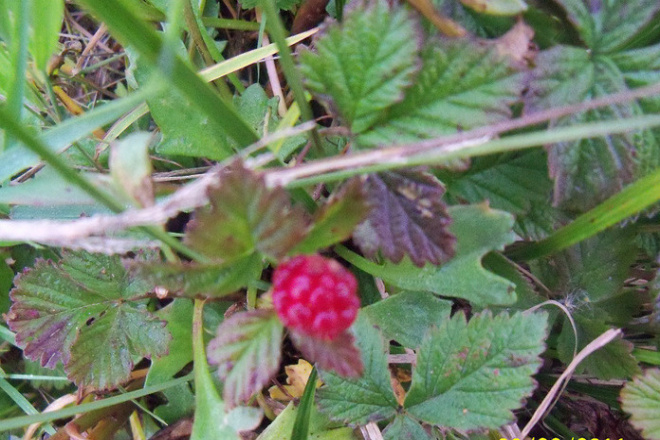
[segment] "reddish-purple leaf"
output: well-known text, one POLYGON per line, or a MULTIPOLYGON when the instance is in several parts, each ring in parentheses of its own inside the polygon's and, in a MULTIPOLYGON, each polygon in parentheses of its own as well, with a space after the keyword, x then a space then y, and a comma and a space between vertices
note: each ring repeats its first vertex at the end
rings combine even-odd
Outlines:
POLYGON ((224 382, 223 397, 228 406, 232 407, 249 398, 265 386, 276 373, 280 364, 283 327, 280 321, 272 311, 260 310, 236 313, 226 320, 218 327, 216 337, 208 344, 207 355, 209 363, 218 365, 218 374, 224 382))
POLYGON ((372 209, 366 221, 356 228, 353 237, 366 256, 373 257, 380 251, 383 256, 396 263, 401 261, 407 254, 413 263, 421 268, 427 261, 435 265, 446 262, 454 255, 456 238, 447 230, 451 221, 442 198, 445 191, 441 182, 428 173, 407 171, 371 174, 365 184, 372 209))
POLYGON ((350 332, 346 331, 340 334, 335 338, 331 340, 327 340, 316 338, 296 332, 292 331, 290 335, 293 342, 307 360, 316 363, 319 368, 328 371, 332 371, 341 376, 346 377, 358 377, 362 374, 364 367, 360 355, 360 350, 356 347, 354 337, 350 332))
POLYGON ((118 257, 80 253, 65 254, 59 263, 42 260, 15 279, 15 287, 11 293, 13 304, 7 316, 10 328, 17 333, 16 340, 19 346, 23 347, 25 356, 33 360, 39 360, 44 367, 53 368, 60 361, 64 363, 67 374, 78 385, 105 389, 110 388, 128 379, 135 358, 142 357, 159 356, 166 353, 170 338, 164 322, 157 319, 146 310, 142 300, 150 287, 139 280, 131 279, 126 273, 118 257))
POLYGON ((256 250, 275 259, 281 258, 302 239, 307 228, 308 220, 306 213, 302 209, 292 206, 288 193, 282 188, 267 188, 262 177, 243 167, 240 162, 236 162, 223 172, 217 185, 209 189, 210 206, 196 210, 193 219, 186 229, 185 243, 214 259, 223 260, 231 260, 251 253, 256 250))

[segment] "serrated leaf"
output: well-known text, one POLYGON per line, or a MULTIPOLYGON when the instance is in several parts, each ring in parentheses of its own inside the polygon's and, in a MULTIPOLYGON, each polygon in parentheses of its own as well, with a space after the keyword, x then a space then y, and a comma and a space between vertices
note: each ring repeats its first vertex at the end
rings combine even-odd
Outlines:
POLYGON ((406 415, 397 415, 394 419, 384 430, 382 434, 384 440, 434 440, 424 429, 419 422, 406 415))
POLYGON ((414 85, 407 90, 403 101, 391 107, 386 116, 371 130, 360 135, 357 139, 358 145, 367 146, 401 144, 432 138, 502 121, 511 118, 509 106, 519 100, 524 85, 521 76, 512 65, 510 58, 499 54, 496 48, 478 44, 466 39, 430 41, 422 52, 423 66, 416 79, 414 85))
POLYGON ((363 308, 361 311, 369 320, 380 329, 386 339, 395 340, 404 346, 415 349, 420 345, 428 329, 441 323, 450 316, 452 302, 438 298, 434 295, 427 292, 415 292, 405 291, 363 308))
POLYGON ((219 297, 227 295, 247 286, 250 282, 258 278, 262 268, 261 258, 256 254, 251 254, 246 257, 222 264, 206 264, 179 262, 135 263, 130 265, 130 269, 136 276, 145 280, 154 286, 166 289, 171 295, 189 297, 219 297))
POLYGON ((356 377, 362 374, 364 368, 360 358, 360 353, 355 344, 355 339, 348 331, 341 333, 331 340, 319 339, 293 331, 289 334, 292 341, 305 357, 322 369, 335 372, 337 374, 344 377, 356 377))
POLYGON ((413 373, 413 380, 404 405, 408 413, 421 420, 431 424, 463 430, 482 428, 497 428, 513 420, 512 410, 516 409, 535 387, 531 375, 535 373, 541 363, 539 356, 544 349, 543 340, 545 336, 547 315, 542 313, 524 315, 520 313, 510 316, 504 313, 494 317, 488 312, 472 317, 468 323, 463 314, 458 314, 431 332, 418 350, 417 365, 413 373))
POLYGON ((218 327, 216 337, 209 343, 207 355, 210 364, 218 365, 218 374, 224 382, 223 398, 231 407, 246 400, 266 385, 278 369, 281 356, 281 345, 283 334, 283 326, 277 317, 269 311, 256 310, 245 312, 237 313, 228 318, 218 327))
POLYGON ((461 0, 462 3, 477 12, 493 15, 515 15, 523 12, 527 10, 527 6, 525 2, 521 0, 461 0))
POLYGON ((469 170, 457 175, 442 174, 440 177, 447 186, 447 196, 449 203, 462 202, 478 203, 487 201, 491 207, 509 212, 516 217, 515 232, 528 239, 542 239, 555 230, 557 222, 563 218, 563 214, 549 205, 552 189, 552 181, 548 178, 547 155, 539 149, 517 155, 506 155, 492 156, 474 159, 469 170))
POLYGON ((632 40, 638 32, 654 19, 654 15, 660 11, 660 3, 654 0, 633 0, 624 2, 613 0, 594 2, 587 0, 558 0, 557 2, 566 10, 568 18, 575 26, 587 46, 601 53, 613 51, 622 47, 632 40))
POLYGON ((530 263, 534 274, 556 295, 567 297, 571 296, 570 301, 576 308, 580 308, 579 302, 585 302, 589 304, 589 308, 596 306, 598 302, 614 295, 622 289, 624 282, 631 274, 631 267, 637 257, 630 247, 635 235, 634 228, 612 228, 580 243, 560 253, 530 263))
POLYGON ((331 195, 315 216, 311 226, 304 238, 291 252, 291 254, 299 254, 312 253, 318 250, 349 238, 355 228, 368 214, 370 207, 363 186, 363 181, 358 178, 352 178, 331 195))
POLYGON ((516 239, 511 230, 514 218, 508 213, 490 209, 486 204, 481 205, 459 206, 449 207, 448 212, 453 221, 448 231, 455 236, 457 241, 456 252, 452 260, 440 267, 428 265, 421 268, 415 267, 407 258, 397 265, 386 261, 382 264, 374 263, 361 258, 345 254, 340 250, 342 257, 374 276, 382 278, 385 282, 406 290, 431 292, 444 296, 465 298, 478 306, 511 304, 515 302, 514 286, 511 282, 484 269, 481 263, 483 256, 493 250, 499 250, 516 239))
MULTIPOLYGON (((633 344, 623 339, 618 339, 613 341, 591 354, 580 363, 576 369, 576 374, 587 372, 599 379, 606 380, 629 378, 641 372, 638 362, 632 354, 633 344), (611 361, 616 358, 616 362, 611 361)), ((604 323, 602 317, 598 316, 590 318, 578 309, 572 315, 577 331, 578 341, 577 352, 581 350, 589 343, 612 327, 604 323)), ((559 359, 568 365, 573 359, 573 351, 575 347, 575 338, 573 328, 565 318, 557 343, 557 351, 559 359)))
POLYGON ((353 327, 364 368, 361 378, 347 379, 331 372, 321 370, 321 378, 326 385, 317 391, 317 401, 321 410, 332 419, 343 421, 352 426, 385 419, 395 415, 398 405, 397 401, 392 389, 387 362, 387 351, 385 342, 379 332, 363 317, 359 317, 353 327))
POLYGON ((621 395, 622 406, 623 410, 631 415, 630 422, 633 426, 641 431, 645 439, 654 440, 660 439, 660 369, 649 369, 641 376, 636 377, 632 382, 628 382, 622 390, 621 395))
POLYGON ((368 175, 365 185, 369 204, 372 208, 366 220, 355 229, 354 239, 364 254, 373 258, 379 252, 386 258, 398 264, 407 255, 419 268, 428 262, 437 265, 448 261, 454 254, 455 238, 448 230, 451 219, 442 200, 444 188, 439 180, 427 173, 404 171, 368 175))
POLYGON ((71 358, 65 367, 69 378, 81 387, 89 385, 99 389, 109 389, 129 379, 133 365, 133 358, 148 356, 152 353, 160 356, 167 353, 169 342, 171 338, 165 327, 163 322, 154 317, 148 318, 146 309, 117 307, 108 309, 99 319, 87 322, 71 347, 71 358))
POLYGON ((330 25, 325 34, 316 42, 317 54, 305 50, 301 55, 301 69, 307 80, 307 87, 315 93, 331 99, 332 105, 355 134, 361 133, 369 129, 380 117, 382 111, 403 98, 403 90, 411 84, 415 72, 418 68, 417 55, 420 45, 420 37, 415 23, 407 10, 397 5, 390 7, 385 0, 376 0, 371 2, 359 1, 355 2, 351 11, 346 14, 341 25, 330 25))
MULTIPOLYGON (((647 174, 660 164, 660 137, 657 130, 644 130, 634 132, 553 144, 548 147, 550 176, 555 180, 554 204, 577 211, 589 209, 601 201, 622 189, 624 185, 636 178, 647 174)), ((660 46, 615 54, 592 53, 582 48, 557 46, 541 53, 537 56, 537 68, 529 74, 529 89, 526 99, 526 112, 534 112, 556 106, 579 103, 614 93, 630 90, 660 76, 660 66, 657 61, 660 46)), ((592 110, 554 121, 554 126, 565 126, 577 123, 616 119, 652 113, 660 106, 660 98, 650 97, 641 102, 633 101, 592 110)))
POLYGON ((42 260, 15 280, 15 287, 11 294, 13 303, 8 316, 8 324, 17 334, 17 343, 24 348, 25 357, 35 360, 39 359, 42 365, 52 368, 61 360, 69 376, 79 386, 92 386, 96 388, 110 388, 128 379, 133 363, 133 358, 142 357, 161 356, 167 352, 170 336, 165 328, 165 323, 150 314, 140 300, 150 288, 138 280, 131 279, 126 273, 118 257, 113 257, 83 253, 66 254, 58 263, 42 260))
POLYGON ((231 260, 250 254, 256 250, 272 258, 279 259, 300 242, 305 232, 308 221, 305 212, 298 208, 292 206, 287 192, 281 188, 268 189, 265 185, 263 178, 246 169, 238 161, 224 171, 217 185, 208 190, 211 206, 196 210, 193 218, 186 228, 185 243, 214 259, 231 260))

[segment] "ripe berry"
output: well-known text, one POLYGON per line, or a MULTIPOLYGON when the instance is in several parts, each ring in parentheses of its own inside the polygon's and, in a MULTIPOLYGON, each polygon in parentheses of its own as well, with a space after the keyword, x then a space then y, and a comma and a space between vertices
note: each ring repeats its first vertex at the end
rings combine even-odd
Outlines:
POLYGON ((279 265, 273 275, 272 296, 275 310, 285 326, 304 334, 323 339, 331 340, 351 326, 357 315, 360 303, 357 293, 357 281, 353 275, 336 261, 318 255, 293 257, 279 265))

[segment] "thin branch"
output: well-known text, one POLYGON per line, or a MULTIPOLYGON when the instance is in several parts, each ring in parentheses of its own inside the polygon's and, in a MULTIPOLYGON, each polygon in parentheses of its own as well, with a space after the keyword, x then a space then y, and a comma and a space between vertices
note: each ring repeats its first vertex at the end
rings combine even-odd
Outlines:
MULTIPOLYGON (((333 173, 343 173, 347 176, 380 170, 392 169, 425 163, 430 164, 440 162, 457 153, 467 156, 474 154, 477 148, 488 146, 496 136, 512 130, 534 125, 582 111, 632 100, 660 93, 660 83, 649 86, 608 96, 581 104, 556 108, 466 132, 410 144, 353 154, 348 156, 334 157, 302 164, 292 168, 273 168, 263 172, 266 183, 269 187, 282 186, 298 186, 302 183, 309 183, 312 177, 323 180, 331 177, 333 173)), ((26 221, 0 220, 0 240, 15 241, 32 241, 42 243, 54 243, 58 238, 60 243, 74 243, 87 237, 100 236, 130 227, 162 224, 182 211, 188 211, 207 204, 207 189, 217 182, 226 162, 213 167, 199 179, 184 186, 158 205, 140 210, 129 210, 115 216, 101 215, 66 222, 46 220, 26 221)), ((629 117, 630 126, 626 126, 626 119, 614 121, 610 130, 607 123, 595 123, 582 125, 599 129, 595 134, 618 131, 629 131, 635 128, 634 120, 640 126, 660 123, 629 117)), ((550 132, 540 131, 535 134, 547 134, 546 141, 553 142, 562 135, 562 139, 579 137, 570 127, 564 127, 550 132)), ((279 131, 249 147, 245 151, 254 152, 283 135, 279 131)), ((524 146, 530 146, 538 140, 531 138, 534 133, 503 138, 502 142, 511 143, 516 138, 525 136, 531 139, 524 146)), ((308 123, 289 130, 287 134, 311 128, 312 124, 308 123)), ((262 161, 258 159, 246 162, 255 167, 260 166, 262 161)), ((504 144, 502 151, 508 149, 504 144)))

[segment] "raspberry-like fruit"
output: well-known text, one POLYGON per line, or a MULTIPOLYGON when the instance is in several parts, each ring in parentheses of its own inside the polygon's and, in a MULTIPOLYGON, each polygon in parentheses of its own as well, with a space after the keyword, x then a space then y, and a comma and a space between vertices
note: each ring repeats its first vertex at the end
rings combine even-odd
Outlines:
POLYGON ((304 334, 327 340, 331 340, 350 327, 356 318, 360 303, 357 293, 357 282, 354 275, 336 261, 318 255, 293 257, 279 265, 273 275, 272 297, 275 309, 285 326, 304 334))

